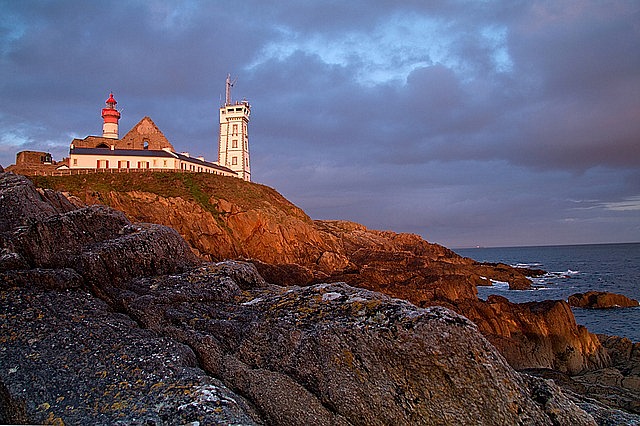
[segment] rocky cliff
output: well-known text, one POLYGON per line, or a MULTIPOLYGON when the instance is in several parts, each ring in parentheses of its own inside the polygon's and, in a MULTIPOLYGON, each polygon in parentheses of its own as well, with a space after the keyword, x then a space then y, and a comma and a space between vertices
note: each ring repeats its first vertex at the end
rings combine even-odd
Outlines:
POLYGON ((523 272, 505 265, 481 264, 459 256, 445 247, 429 243, 416 235, 370 230, 359 224, 343 221, 314 221, 270 187, 208 174, 99 174, 63 177, 33 177, 37 186, 64 191, 82 202, 104 204, 124 212, 130 220, 163 224, 176 229, 189 243, 197 255, 207 260, 246 259, 254 263, 267 282, 283 285, 306 285, 321 282, 345 282, 353 286, 382 292, 390 296, 407 300, 421 307, 443 305, 472 319, 483 333, 502 353, 512 365, 518 368, 551 368, 572 374, 609 365, 608 356, 595 335, 578 325, 565 302, 559 302, 518 306, 505 300, 480 301, 477 297, 476 285, 489 285, 492 280, 508 282, 512 288, 528 288, 530 282, 523 272))
POLYGON ((640 303, 636 300, 623 295, 607 292, 593 291, 589 291, 585 293, 577 293, 570 296, 567 301, 571 306, 582 308, 597 309, 621 308, 630 307, 635 307, 640 306, 640 303))
POLYGON ((266 283, 252 264, 239 262, 206 263, 197 258, 176 231, 161 225, 133 224, 119 212, 103 206, 77 207, 51 192, 37 190, 26 178, 0 173, 0 217, 5 218, 0 229, 0 423, 111 424, 459 424, 596 424, 583 407, 599 418, 634 420, 626 415, 563 393, 552 382, 516 373, 470 321, 443 307, 420 308, 404 301, 342 283, 282 287, 266 283))

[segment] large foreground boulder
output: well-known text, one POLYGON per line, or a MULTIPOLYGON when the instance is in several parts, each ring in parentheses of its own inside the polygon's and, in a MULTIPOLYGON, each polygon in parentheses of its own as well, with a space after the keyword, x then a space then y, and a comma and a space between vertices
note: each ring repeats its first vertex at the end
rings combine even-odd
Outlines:
POLYGON ((188 346, 141 328, 126 315, 116 313, 105 303, 80 288, 69 288, 63 291, 37 288, 37 280, 24 287, 0 287, 0 339, 3 349, 0 355, 0 424, 77 424, 112 425, 186 424, 195 421, 205 424, 253 424, 255 416, 248 402, 197 367, 196 356, 188 346))
MULTIPOLYGON (((403 301, 341 283, 286 288, 261 284, 258 278, 252 287, 250 280, 225 279, 219 268, 233 266, 247 271, 244 276, 253 276, 251 265, 227 263, 207 266, 168 278, 149 278, 131 282, 123 291, 127 311, 144 326, 188 344, 198 356, 205 370, 252 401, 270 424, 475 424, 479 421, 485 424, 552 424, 547 407, 535 400, 529 385, 478 332, 473 323, 445 308, 437 307, 422 309, 403 301)), ((593 420, 557 392, 554 397, 562 409, 557 415, 565 422, 590 425, 593 420)))
POLYGON ((0 191, 2 195, 0 198, 0 211, 2 211, 2 215, 0 215, 0 233, 8 231, 18 226, 27 224, 30 220, 39 219, 43 219, 52 215, 74 210, 75 206, 59 193, 51 190, 38 190, 26 179, 23 176, 0 172, 0 191))

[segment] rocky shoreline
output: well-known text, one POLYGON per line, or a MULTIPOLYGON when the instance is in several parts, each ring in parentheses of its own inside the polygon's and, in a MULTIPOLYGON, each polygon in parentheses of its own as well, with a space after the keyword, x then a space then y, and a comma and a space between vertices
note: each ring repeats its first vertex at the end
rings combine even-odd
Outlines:
POLYGON ((460 256, 445 247, 427 242, 417 235, 371 230, 357 223, 337 220, 327 221, 312 220, 301 210, 272 189, 265 186, 217 176, 198 174, 137 173, 116 175, 102 174, 49 178, 33 178, 38 185, 66 192, 78 205, 100 203, 124 212, 128 220, 162 224, 176 229, 200 258, 213 261, 231 259, 251 261, 268 282, 281 285, 307 285, 326 282, 345 282, 353 286, 381 292, 389 296, 406 300, 420 307, 445 306, 473 320, 487 339, 517 368, 550 368, 571 374, 608 366, 608 355, 596 336, 577 324, 566 301, 522 306, 495 298, 490 303, 478 300, 476 286, 490 284, 491 280, 507 282, 511 288, 529 288, 531 282, 524 271, 501 264, 482 264, 460 256))
POLYGON ((577 293, 569 296, 568 301, 569 305, 574 307, 592 309, 604 309, 617 308, 636 307, 640 306, 640 303, 636 300, 620 294, 616 294, 608 292, 593 291, 589 291, 585 293, 577 293))
POLYGON ((474 283, 493 273, 410 236, 398 236, 363 229, 346 232, 347 223, 319 224, 345 252, 334 251, 315 259, 316 269, 302 263, 232 262, 203 262, 175 230, 161 225, 131 223, 124 214, 104 206, 86 206, 55 191, 38 189, 24 177, 0 173, 0 327, 3 344, 0 354, 0 423, 187 424, 434 424, 638 424, 639 416, 610 407, 636 411, 638 406, 610 400, 609 407, 565 386, 563 391, 554 382, 517 372, 497 349, 499 340, 518 342, 544 348, 542 359, 527 358, 529 367, 553 367, 579 377, 588 394, 611 383, 633 386, 638 358, 638 346, 592 335, 570 322, 545 341, 540 327, 528 330, 516 318, 547 318, 536 326, 557 327, 556 321, 566 321, 565 303, 515 308, 501 299, 478 305, 474 283), (611 382, 589 383, 587 374, 601 368, 615 369, 621 374, 611 382), (290 280, 295 276, 311 278, 293 286, 275 285, 277 276, 290 280))

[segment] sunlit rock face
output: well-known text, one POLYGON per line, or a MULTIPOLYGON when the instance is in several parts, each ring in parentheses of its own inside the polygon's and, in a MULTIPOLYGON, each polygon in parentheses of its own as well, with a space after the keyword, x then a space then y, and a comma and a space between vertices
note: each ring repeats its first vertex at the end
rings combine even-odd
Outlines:
POLYGON ((631 307, 636 307, 640 305, 638 301, 623 295, 608 292, 591 291, 584 293, 579 293, 569 296, 568 303, 572 306, 581 308, 598 309, 620 308, 631 307))
POLYGON ((503 354, 514 368, 521 369, 536 367, 541 368, 548 368, 571 374, 577 374, 587 370, 600 368, 610 365, 610 360, 606 351, 601 345, 596 335, 589 333, 586 328, 577 324, 568 304, 563 301, 550 301, 515 304, 500 296, 490 296, 487 301, 461 303, 456 309, 476 323, 482 332, 503 354))
POLYGON ((24 220, 17 225, 7 224, 0 234, 0 335, 4 346, 0 354, 0 423, 135 424, 392 424, 594 424, 593 419, 550 384, 515 372, 470 321, 443 307, 418 308, 413 304, 342 283, 284 287, 267 284, 252 264, 235 262, 203 263, 175 231, 161 225, 133 225, 119 213, 104 207, 89 207, 58 211, 15 207, 11 194, 37 198, 38 191, 27 181, 0 174, 0 215, 20 213, 24 220))

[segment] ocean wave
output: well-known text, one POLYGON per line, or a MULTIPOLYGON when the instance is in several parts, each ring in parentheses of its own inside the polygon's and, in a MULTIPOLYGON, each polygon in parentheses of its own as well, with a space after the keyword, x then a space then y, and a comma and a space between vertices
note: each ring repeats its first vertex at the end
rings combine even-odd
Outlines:
POLYGON ((517 268, 526 268, 530 269, 539 268, 543 266, 542 263, 536 262, 532 262, 530 263, 516 263, 509 266, 511 266, 517 268))
POLYGON ((568 269, 568 270, 564 271, 560 271, 548 272, 542 276, 535 279, 568 279, 581 274, 581 272, 580 271, 568 269))
MULTIPOLYGON (((639 272, 640 244, 627 244, 514 248, 505 248, 498 251, 489 249, 464 252, 473 258, 481 257, 483 261, 510 264, 517 267, 527 266, 551 272, 541 276, 531 278, 533 289, 524 291, 509 290, 507 286, 490 286, 478 287, 479 297, 485 297, 490 294, 499 294, 516 303, 547 300, 565 300, 573 293, 584 293, 590 290, 607 291, 626 295, 640 300, 640 288, 637 277, 639 272)), ((581 309, 573 311, 577 323, 586 326, 592 332, 628 337, 633 341, 640 343, 640 307, 610 311, 581 309)))
POLYGON ((491 279, 492 287, 499 288, 497 289, 505 288, 509 289, 509 283, 504 281, 500 281, 491 279))

